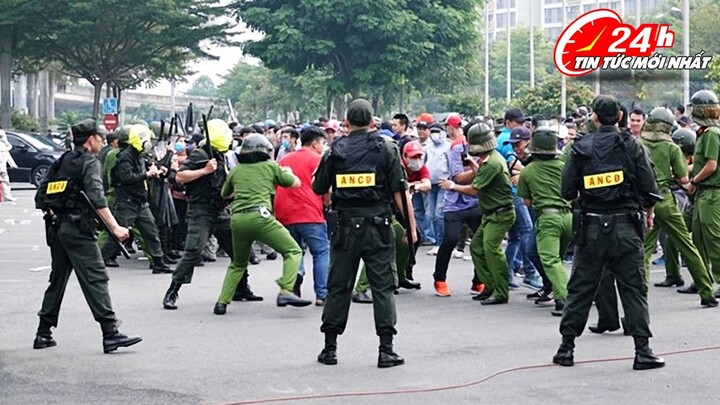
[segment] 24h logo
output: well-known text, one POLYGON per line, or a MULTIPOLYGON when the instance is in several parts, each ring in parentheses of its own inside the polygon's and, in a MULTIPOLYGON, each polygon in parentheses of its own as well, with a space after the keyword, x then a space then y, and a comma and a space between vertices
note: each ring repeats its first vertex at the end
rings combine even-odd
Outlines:
POLYGON ((564 30, 558 39, 554 51, 554 62, 557 69, 566 76, 583 76, 599 68, 606 69, 691 69, 705 68, 712 57, 702 57, 702 52, 694 57, 690 56, 670 57, 658 53, 652 54, 657 48, 671 48, 675 41, 675 35, 668 24, 643 24, 636 28, 623 22, 621 18, 615 11, 608 9, 597 9, 582 15, 570 23, 564 30))

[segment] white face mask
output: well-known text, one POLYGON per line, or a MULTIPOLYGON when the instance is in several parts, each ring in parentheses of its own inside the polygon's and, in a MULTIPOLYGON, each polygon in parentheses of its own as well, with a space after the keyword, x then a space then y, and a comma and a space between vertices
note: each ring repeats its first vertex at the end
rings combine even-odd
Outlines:
POLYGON ((431 140, 435 143, 440 143, 442 140, 442 133, 440 132, 431 132, 430 135, 431 140))
POLYGON ((412 160, 408 160, 407 165, 410 170, 415 172, 420 170, 422 167, 423 163, 421 159, 410 159, 412 160))

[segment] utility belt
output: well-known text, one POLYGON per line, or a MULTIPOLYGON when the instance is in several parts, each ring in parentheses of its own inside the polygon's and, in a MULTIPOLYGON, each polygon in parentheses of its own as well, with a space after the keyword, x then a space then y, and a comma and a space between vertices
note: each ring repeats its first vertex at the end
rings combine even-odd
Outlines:
POLYGON ((373 226, 379 229, 383 244, 389 244, 393 238, 393 234, 391 230, 392 222, 392 215, 381 215, 383 216, 361 217, 342 217, 337 220, 336 225, 331 231, 332 239, 332 247, 339 248, 346 250, 350 247, 350 236, 361 237, 369 226, 373 226))
POLYGON ((545 214, 563 214, 570 213, 570 209, 566 208, 543 208, 536 211, 536 212, 538 216, 545 214))
POLYGON ((507 211, 514 210, 514 206, 513 205, 509 205, 507 206, 503 206, 487 210, 482 211, 482 216, 486 216, 507 211))
POLYGON ((46 228, 51 227, 56 230, 58 229, 61 223, 69 223, 73 224, 86 233, 95 233, 97 230, 97 223, 95 220, 94 215, 89 212, 77 211, 65 211, 57 213, 51 214, 48 211, 43 218, 46 223, 46 228))
POLYGON ((576 246, 585 246, 587 242, 587 229, 589 224, 598 224, 603 233, 609 234, 614 228, 614 224, 632 224, 641 239, 644 235, 645 215, 642 211, 632 211, 613 213, 606 213, 588 212, 578 209, 573 210, 573 219, 572 228, 575 239, 576 246))
POLYGON ((272 216, 272 211, 263 206, 256 206, 258 207, 253 207, 244 209, 236 212, 233 214, 255 213, 255 212, 259 213, 261 217, 266 218, 270 218, 268 217, 272 216))

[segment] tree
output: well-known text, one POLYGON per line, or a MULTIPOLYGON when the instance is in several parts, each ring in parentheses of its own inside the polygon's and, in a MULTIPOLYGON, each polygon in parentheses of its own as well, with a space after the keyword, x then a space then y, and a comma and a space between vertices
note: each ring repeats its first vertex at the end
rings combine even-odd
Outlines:
MULTIPOLYGON (((534 89, 527 85, 523 85, 518 88, 514 94, 512 105, 520 108, 528 114, 539 114, 545 116, 557 115, 561 113, 560 110, 561 103, 560 94, 561 82, 559 76, 555 75, 550 77, 542 83, 536 85, 534 89)), ((594 91, 588 86, 577 80, 568 79, 567 82, 567 105, 571 108, 583 104, 588 105, 595 96, 594 91)))
POLYGON ((174 78, 186 74, 185 63, 191 59, 201 57, 212 58, 201 45, 202 41, 208 40, 220 43, 228 43, 226 31, 231 27, 226 23, 218 22, 213 18, 225 12, 217 0, 97 0, 80 2, 69 0, 55 0, 51 2, 44 2, 44 9, 30 14, 30 21, 44 21, 27 45, 45 59, 60 61, 69 73, 88 80, 95 88, 93 115, 97 117, 102 86, 109 82, 135 82, 163 78, 174 78), (44 18, 50 14, 54 18, 44 18))
MULTIPOLYGON (((529 28, 519 27, 511 30, 511 84, 513 89, 517 89, 524 85, 530 85, 530 50, 529 46, 530 32, 529 28)), ((505 40, 500 40, 490 44, 490 98, 506 98, 507 68, 507 46, 505 40)), ((552 46, 543 28, 536 28, 534 33, 535 53, 535 79, 538 84, 552 74, 557 75, 558 73, 554 66, 552 59, 552 46)))
POLYGON ((472 44, 478 37, 475 22, 479 18, 480 0, 380 0, 372 1, 340 0, 299 0, 288 2, 273 0, 236 0, 233 6, 238 16, 250 29, 264 33, 263 39, 243 44, 245 52, 261 58, 267 67, 281 69, 289 74, 298 75, 311 67, 331 77, 328 86, 334 94, 351 93, 353 97, 388 87, 400 89, 407 84, 412 85, 419 76, 414 74, 433 58, 472 57, 475 53, 472 44))
POLYGON ((202 75, 197 78, 194 82, 192 86, 185 94, 192 96, 210 97, 212 98, 217 97, 218 93, 214 83, 210 77, 206 75, 202 75))

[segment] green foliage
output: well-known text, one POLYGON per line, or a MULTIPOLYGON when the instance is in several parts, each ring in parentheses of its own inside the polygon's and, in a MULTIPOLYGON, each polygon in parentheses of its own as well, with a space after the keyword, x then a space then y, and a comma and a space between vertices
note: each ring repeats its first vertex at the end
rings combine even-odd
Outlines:
MULTIPOLYGON (((530 32, 529 28, 519 27, 511 31, 511 63, 512 91, 530 83, 530 32)), ((490 44, 490 98, 504 98, 506 94, 507 72, 507 42, 503 39, 490 44)), ((557 75, 552 59, 552 46, 543 28, 536 28, 534 34, 535 56, 535 83, 540 83, 552 74, 557 75)))
POLYGON ((82 120, 86 115, 78 111, 62 111, 57 119, 58 123, 57 124, 60 129, 65 129, 69 128, 76 123, 82 120))
MULTIPOLYGON (((512 106, 521 108, 527 114, 537 114, 548 116, 562 113, 560 112, 561 101, 560 97, 561 89, 561 82, 560 78, 556 76, 552 76, 543 82, 538 84, 532 89, 527 85, 523 85, 516 91, 512 102, 512 106)), ((595 95, 593 90, 588 86, 579 81, 567 79, 567 100, 568 110, 571 111, 576 106, 583 104, 590 104, 595 95)))
POLYGON ((202 75, 197 78, 194 82, 192 86, 185 94, 191 96, 209 97, 213 98, 218 96, 218 92, 213 81, 210 77, 206 75, 202 75))
POLYGON ((456 73, 439 67, 455 65, 461 66, 475 56, 478 37, 475 23, 479 17, 480 0, 378 0, 374 1, 338 0, 300 0, 289 2, 273 0, 237 0, 233 5, 238 17, 251 29, 265 33, 261 40, 244 44, 244 51, 262 59, 267 67, 298 75, 313 68, 330 76, 329 87, 334 94, 352 93, 356 97, 362 92, 377 95, 387 88, 397 89, 408 84, 420 89, 428 76, 442 77, 443 71, 450 78, 456 73), (441 64, 427 64, 438 60, 441 64))
POLYGON ((34 119, 28 114, 15 110, 14 110, 11 117, 12 127, 13 129, 21 131, 31 131, 35 132, 39 130, 40 126, 38 120, 34 119))

